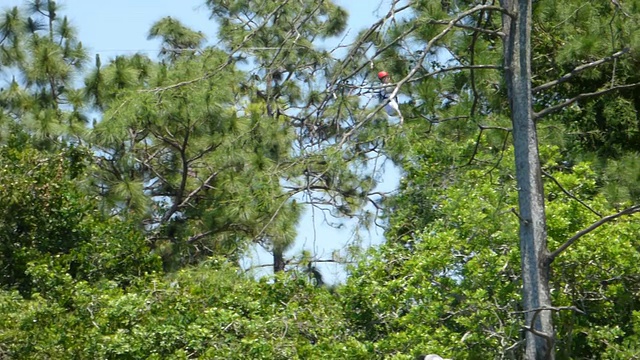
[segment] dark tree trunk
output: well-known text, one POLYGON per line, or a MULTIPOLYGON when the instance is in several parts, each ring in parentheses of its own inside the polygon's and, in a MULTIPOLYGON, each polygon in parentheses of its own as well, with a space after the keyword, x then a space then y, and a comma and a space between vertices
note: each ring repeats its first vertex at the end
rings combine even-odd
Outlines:
POLYGON ((503 15, 504 51, 506 69, 506 79, 512 119, 519 207, 520 227, 519 233, 523 287, 523 302, 526 326, 533 330, 526 331, 526 360, 554 359, 554 335, 551 310, 535 310, 551 307, 549 284, 549 268, 544 196, 536 128, 533 116, 531 86, 531 48, 530 44, 531 24, 531 0, 501 0, 501 5, 514 16, 503 15))
POLYGON ((274 273, 276 273, 281 272, 285 270, 285 265, 283 250, 277 246, 275 246, 273 251, 274 267, 274 273))

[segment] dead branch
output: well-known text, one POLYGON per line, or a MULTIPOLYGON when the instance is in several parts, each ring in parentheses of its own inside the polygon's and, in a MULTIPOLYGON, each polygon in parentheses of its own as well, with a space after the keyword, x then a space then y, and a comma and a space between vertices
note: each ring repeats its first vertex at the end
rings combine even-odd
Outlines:
POLYGON ((535 327, 535 323, 539 314, 543 311, 552 311, 571 310, 583 314, 585 313, 583 311, 574 306, 553 307, 549 306, 550 307, 541 307, 524 311, 518 311, 512 313, 527 313, 534 312, 534 313, 531 319, 530 326, 522 326, 522 329, 530 332, 537 336, 541 337, 545 339, 548 347, 550 350, 553 346, 555 341, 552 335, 539 331, 535 327))
MULTIPOLYGON (((343 261, 331 259, 327 259, 305 260, 295 261, 292 259, 288 260, 285 260, 285 265, 291 265, 295 266, 304 265, 306 266, 310 263, 326 263, 347 264, 352 264, 356 262, 352 261, 343 261)), ((245 273, 255 269, 264 268, 271 268, 275 265, 272 263, 270 264, 262 264, 251 266, 243 270, 245 273)))
POLYGON ((214 231, 210 230, 190 237, 187 239, 187 243, 191 244, 192 243, 204 238, 214 233, 214 231))
MULTIPOLYGON (((501 37, 504 37, 504 33, 500 31, 492 30, 483 28, 460 24, 456 24, 455 27, 476 32, 477 33, 484 33, 490 35, 501 37)), ((431 24, 445 25, 449 23, 447 21, 439 20, 432 20, 428 22, 431 24)))
POLYGON ((548 82, 542 85, 536 87, 531 90, 533 94, 543 91, 549 88, 567 81, 583 71, 614 60, 629 52, 631 48, 626 48, 609 56, 586 64, 580 65, 558 79, 548 82))
POLYGON ((569 99, 562 103, 545 109, 533 114, 534 121, 536 121, 543 117, 553 113, 557 112, 574 103, 580 100, 586 99, 603 95, 616 91, 634 88, 640 86, 640 82, 635 83, 616 86, 612 87, 602 90, 590 93, 584 93, 580 94, 573 98, 569 99))
POLYGON ((640 205, 634 205, 619 212, 602 218, 597 221, 588 227, 580 231, 560 246, 554 251, 547 256, 547 262, 552 263, 555 259, 555 258, 577 241, 581 237, 589 233, 608 222, 610 222, 622 216, 627 215, 631 215, 635 213, 640 212, 640 205))
POLYGON ((491 169, 490 169, 484 174, 489 174, 494 171, 493 170, 497 169, 501 162, 504 157, 504 154, 508 144, 509 134, 511 133, 512 129, 502 128, 497 128, 506 132, 505 136, 500 153, 500 155, 498 159, 491 169))
POLYGON ((543 175, 544 175, 549 178, 559 187, 562 192, 571 198, 577 201, 578 202, 593 213, 599 217, 602 217, 602 215, 587 204, 565 189, 557 180, 557 179, 547 172, 543 170, 542 171, 543 175))
POLYGON ((546 307, 541 307, 528 310, 514 311, 510 313, 515 314, 524 314, 532 312, 534 312, 538 313, 545 310, 554 311, 558 311, 569 310, 574 311, 581 314, 585 314, 585 312, 578 308, 574 306, 563 306, 557 307, 550 306, 546 307))
POLYGON ((527 313, 534 312, 533 317, 532 315, 530 326, 522 326, 522 329, 530 332, 537 336, 544 338, 546 342, 549 349, 553 348, 554 343, 555 341, 552 335, 539 331, 535 327, 535 323, 539 314, 543 311, 552 311, 571 310, 579 313, 584 314, 584 312, 574 306, 569 306, 567 307, 541 307, 529 310, 524 311, 514 312, 515 313, 527 313))
POLYGON ((482 134, 484 129, 482 128, 480 128, 473 152, 466 165, 470 165, 473 161, 478 151, 480 145, 482 134))

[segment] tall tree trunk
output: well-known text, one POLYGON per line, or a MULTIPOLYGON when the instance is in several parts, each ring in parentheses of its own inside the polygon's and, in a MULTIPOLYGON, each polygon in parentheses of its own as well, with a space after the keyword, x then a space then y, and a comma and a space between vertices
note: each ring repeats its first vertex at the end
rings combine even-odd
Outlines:
POLYGON ((526 359, 534 360, 545 359, 554 359, 554 335, 551 310, 538 310, 551 307, 549 284, 549 267, 543 185, 542 181, 536 128, 533 118, 531 87, 531 48, 530 44, 531 24, 531 0, 501 0, 501 5, 515 17, 503 15, 504 51, 506 69, 506 79, 512 119, 519 207, 520 227, 519 231, 523 285, 523 302, 526 324, 531 330, 526 331, 526 359))

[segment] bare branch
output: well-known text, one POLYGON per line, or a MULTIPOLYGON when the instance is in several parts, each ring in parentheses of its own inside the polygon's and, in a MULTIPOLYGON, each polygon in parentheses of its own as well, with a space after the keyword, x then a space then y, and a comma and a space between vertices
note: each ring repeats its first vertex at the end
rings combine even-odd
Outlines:
POLYGON ((507 147, 509 136, 509 135, 512 131, 512 129, 502 128, 498 127, 494 127, 506 132, 505 136, 500 153, 500 155, 498 159, 491 169, 490 169, 484 174, 489 174, 494 171, 493 170, 497 169, 504 157, 505 151, 507 147))
POLYGON ((568 191, 550 174, 543 170, 542 169, 542 173, 547 177, 551 179, 561 190, 564 193, 571 198, 577 201, 593 213, 599 217, 602 217, 602 215, 574 195, 568 191))
POLYGON ((514 311, 510 313, 515 314, 524 314, 532 312, 534 312, 538 313, 544 310, 556 311, 569 310, 574 311, 581 314, 585 314, 585 312, 578 308, 574 306, 565 306, 555 307, 550 306, 546 307, 541 307, 528 310, 518 311, 514 311))
POLYGON ((571 15, 567 17, 563 20, 557 24, 551 27, 551 29, 555 29, 569 20, 580 10, 586 6, 590 4, 586 2, 579 7, 575 9, 571 15))
MULTIPOLYGON (((495 36, 504 37, 504 33, 500 31, 492 30, 483 28, 460 24, 456 24, 455 27, 473 31, 476 32, 483 33, 495 36)), ((431 24, 445 25, 449 22, 441 20, 440 20, 432 20, 428 22, 431 24)))
POLYGON ((558 79, 552 81, 536 87, 531 90, 533 94, 543 91, 549 88, 567 81, 576 75, 583 71, 608 62, 612 61, 617 58, 629 52, 631 48, 626 48, 609 56, 596 61, 581 65, 575 68, 570 72, 564 75, 558 79))
MULTIPOLYGON (((393 17, 398 13, 411 7, 411 3, 398 8, 394 8, 398 1, 396 0, 392 5, 392 9, 382 18, 371 26, 351 47, 349 52, 340 63, 332 78, 328 83, 327 87, 334 87, 339 81, 350 78, 362 70, 362 69, 368 65, 365 63, 355 69, 345 76, 342 72, 352 60, 353 61, 359 50, 361 45, 367 41, 388 19, 393 17)), ((375 54, 371 57, 374 58, 381 54, 381 53, 401 40, 407 35, 417 29, 417 25, 414 25, 383 47, 377 50, 375 54)), ((327 93, 321 104, 315 112, 319 115, 321 110, 323 111, 325 106, 331 98, 333 94, 331 93, 327 93)))
POLYGON ((516 215, 521 222, 525 224, 528 224, 528 221, 520 216, 520 215, 514 207, 513 207, 509 210, 515 215, 516 215))
POLYGON ((534 312, 529 326, 522 326, 522 330, 523 329, 545 339, 549 348, 553 347, 554 341, 555 341, 552 335, 539 331, 535 328, 535 323, 539 314, 543 311, 552 311, 571 310, 581 314, 585 314, 583 311, 574 306, 569 306, 555 307, 549 306, 547 307, 541 307, 524 311, 519 311, 513 312, 514 314, 518 313, 522 313, 526 314, 532 312, 534 312))
POLYGON ((286 196, 285 198, 280 204, 266 224, 264 225, 258 234, 254 237, 253 241, 255 242, 259 240, 265 232, 266 230, 276 218, 280 212, 280 211, 288 201, 290 198, 290 196, 286 196))
POLYGON ((272 17, 288 4, 288 0, 284 0, 279 6, 266 16, 261 24, 255 28, 255 30, 245 36, 241 42, 235 48, 230 51, 226 62, 218 66, 218 68, 202 76, 193 79, 162 87, 158 87, 151 89, 142 89, 138 92, 161 92, 172 89, 192 84, 210 78, 229 65, 233 62, 233 56, 244 47, 244 45, 256 35, 257 31, 266 26, 267 26, 272 17))
POLYGON ((179 205, 178 208, 181 208, 187 205, 195 195, 196 195, 203 189, 208 186, 211 181, 218 175, 218 172, 213 172, 199 187, 195 189, 186 196, 179 205))
MULTIPOLYGON (((347 264, 352 264, 356 262, 352 261, 343 261, 331 259, 304 260, 295 261, 292 259, 284 261, 286 265, 295 265, 293 266, 305 265, 305 266, 309 263, 326 263, 347 264)), ((271 268, 275 265, 272 263, 270 264, 262 264, 251 266, 244 270, 245 273, 255 269, 262 268, 271 268)))
POLYGON ((481 128, 480 128, 473 152, 466 165, 470 165, 473 161, 474 160, 479 148, 483 131, 485 129, 481 128))
MULTIPOLYGON (((470 117, 474 117, 479 98, 476 85, 476 81, 475 72, 472 68, 469 73, 473 100, 469 112, 470 117)), ((479 34, 479 32, 474 32, 472 36, 472 40, 470 46, 469 66, 475 65, 475 55, 476 53, 475 48, 479 34)), ((480 27, 484 16, 484 12, 480 12, 478 18, 477 22, 477 26, 480 27)))
POLYGON ((612 87, 602 90, 590 93, 583 93, 560 104, 552 106, 534 114, 533 119, 537 120, 547 115, 557 112, 570 105, 580 100, 586 99, 607 94, 615 91, 634 88, 640 86, 640 82, 635 83, 616 86, 612 87))
POLYGON ((512 129, 510 128, 503 127, 497 126, 493 126, 478 124, 479 128, 483 130, 500 130, 508 133, 512 132, 512 129))
POLYGON ((214 233, 215 232, 210 230, 190 237, 190 238, 187 239, 187 243, 192 243, 204 238, 214 233))
POLYGON ((552 334, 548 334, 535 329, 535 323, 539 314, 543 311, 552 311, 571 310, 583 314, 585 313, 583 311, 574 306, 553 307, 549 306, 550 307, 541 307, 524 311, 512 312, 515 313, 527 313, 534 312, 529 326, 522 326, 522 330, 523 329, 545 339, 548 347, 552 348, 555 341, 552 334))
POLYGON ((622 216, 627 215, 631 215, 635 213, 640 212, 640 205, 634 205, 619 212, 602 218, 597 221, 585 229, 580 231, 560 246, 554 251, 547 256, 547 261, 550 263, 554 261, 556 257, 577 241, 581 237, 589 233, 606 223, 614 220, 622 216))
POLYGON ((371 119, 393 99, 398 95, 400 87, 409 81, 415 74, 422 65, 422 63, 436 42, 448 34, 457 23, 466 17, 477 12, 488 10, 500 11, 510 16, 512 15, 505 9, 499 6, 487 5, 478 5, 457 15, 449 21, 447 26, 437 35, 428 42, 422 51, 422 54, 417 63, 404 78, 395 84, 395 88, 386 100, 384 101, 369 114, 359 123, 343 135, 342 139, 337 143, 337 147, 339 150, 350 137, 356 131, 371 119))

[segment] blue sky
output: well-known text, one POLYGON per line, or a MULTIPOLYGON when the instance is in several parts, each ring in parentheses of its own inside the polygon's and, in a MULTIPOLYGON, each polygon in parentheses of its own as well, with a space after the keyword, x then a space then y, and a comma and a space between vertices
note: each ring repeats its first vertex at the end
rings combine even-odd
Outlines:
MULTIPOLYGON (((143 51, 154 52, 158 49, 157 42, 147 40, 147 33, 153 23, 163 17, 170 16, 178 19, 193 29, 203 31, 211 42, 215 42, 216 29, 213 22, 209 18, 209 14, 203 0, 111 0, 107 1, 87 0, 57 0, 58 5, 62 7, 62 13, 70 18, 71 22, 79 29, 79 37, 88 48, 94 53, 99 53, 106 56, 105 61, 108 57, 128 52, 143 51)), ((350 15, 351 34, 355 34, 361 28, 366 27, 387 11, 390 0, 336 0, 335 2, 347 9, 350 15)), ((0 8, 4 9, 9 7, 25 5, 26 0, 1 0, 0 8)))
MULTIPOLYGON (((154 22, 165 16, 170 16, 178 19, 191 28, 203 32, 211 44, 216 42, 216 26, 209 18, 209 14, 203 0, 111 0, 107 1, 85 0, 57 0, 58 4, 62 7, 61 13, 67 16, 78 31, 78 36, 93 58, 96 53, 100 54, 103 64, 117 55, 144 52, 151 56, 157 54, 160 42, 147 40, 148 30, 154 22)), ((338 230, 323 224, 322 214, 317 209, 314 214, 308 209, 298 228, 298 238, 296 244, 288 253, 297 254, 303 249, 308 250, 318 258, 329 259, 333 251, 342 249, 353 239, 354 221, 346 222, 344 227, 338 230)), ((388 11, 391 0, 334 0, 349 11, 349 35, 354 36, 361 30, 376 21, 388 11)), ((360 237, 364 246, 380 243, 383 239, 381 230, 374 226, 370 231, 361 232, 360 237)), ((340 266, 324 264, 321 270, 330 283, 344 278, 344 273, 340 266)), ((396 170, 388 167, 379 191, 389 191, 396 187, 398 179, 396 170)), ((271 255, 257 249, 250 253, 246 264, 272 263, 271 255)), ((24 0, 0 0, 0 9, 26 4, 24 0)))

